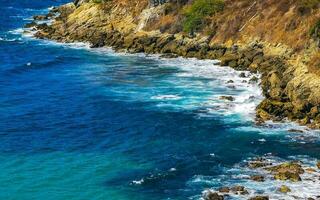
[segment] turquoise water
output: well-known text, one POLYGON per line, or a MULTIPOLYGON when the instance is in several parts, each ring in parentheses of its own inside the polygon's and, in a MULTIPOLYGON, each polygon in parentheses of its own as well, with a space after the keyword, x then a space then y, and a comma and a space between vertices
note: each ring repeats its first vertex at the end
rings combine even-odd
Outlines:
MULTIPOLYGON (((205 189, 218 187, 222 185, 242 183, 243 181, 233 177, 243 161, 251 157, 271 154, 278 159, 294 159, 300 157, 311 163, 320 158, 319 132, 308 131, 304 134, 291 134, 286 131, 291 128, 302 128, 291 124, 269 124, 263 127, 257 127, 254 123, 254 107, 263 99, 258 85, 246 83, 252 75, 248 74, 248 78, 239 78, 240 73, 229 68, 216 66, 216 61, 188 59, 164 59, 156 56, 118 54, 109 49, 90 49, 84 44, 76 44, 68 45, 34 39, 22 33, 21 27, 30 20, 32 15, 47 12, 50 6, 62 4, 68 1, 28 1, 14 0, 9 2, 2 0, 0 6, 0 186, 0 199, 24 200, 45 199, 51 200, 75 199, 141 200, 148 199, 199 199, 205 189), (235 97, 235 102, 229 102, 219 99, 223 95, 231 95, 235 97), (227 83, 231 78, 235 83, 227 83)), ((255 189, 265 186, 248 182, 248 187, 255 189)))

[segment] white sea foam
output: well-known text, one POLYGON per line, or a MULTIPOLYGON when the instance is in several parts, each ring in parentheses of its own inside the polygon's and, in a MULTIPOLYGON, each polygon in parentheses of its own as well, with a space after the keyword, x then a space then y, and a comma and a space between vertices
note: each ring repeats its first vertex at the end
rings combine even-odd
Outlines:
POLYGON ((144 183, 144 179, 143 178, 139 180, 135 180, 131 182, 136 185, 140 185, 144 183))
MULTIPOLYGON (((218 66, 218 60, 200 60, 193 58, 162 58, 160 54, 148 55, 142 53, 134 54, 123 52, 116 53, 112 48, 99 48, 91 49, 89 43, 59 43, 51 41, 43 41, 39 44, 61 45, 67 48, 84 49, 97 54, 104 55, 111 55, 129 57, 140 57, 157 62, 158 67, 164 69, 178 69, 179 71, 175 73, 173 78, 161 81, 167 83, 167 86, 162 86, 162 88, 156 87, 150 92, 143 94, 139 91, 132 92, 131 95, 127 90, 125 93, 126 97, 125 101, 134 101, 135 99, 141 101, 152 101, 156 103, 155 108, 178 110, 200 110, 198 117, 209 117, 217 115, 228 116, 221 118, 228 123, 232 123, 236 121, 254 121, 255 115, 255 108, 263 100, 262 92, 259 83, 248 83, 253 76, 259 76, 259 75, 244 71, 246 77, 239 76, 243 71, 237 71, 229 67, 224 67, 218 66), (220 96, 232 96, 235 101, 221 101, 220 96), (176 90, 179 95, 173 94, 172 90, 176 90), (235 118, 234 115, 240 116, 235 118), (139 96, 144 98, 136 98, 139 96)), ((250 126, 237 128, 238 129, 252 129, 246 131, 257 131, 263 134, 286 134, 288 129, 300 129, 304 130, 304 134, 308 135, 308 139, 320 136, 319 132, 307 130, 303 127, 298 127, 293 123, 266 123, 266 127, 254 127, 250 126)), ((34 32, 24 33, 24 29, 15 29, 11 34, 23 34, 30 39, 34 32)), ((294 138, 298 140, 301 135, 295 134, 294 138)))
MULTIPOLYGON (((311 168, 316 171, 307 171, 301 175, 302 181, 299 182, 283 181, 274 180, 272 175, 261 169, 250 169, 246 167, 242 167, 241 168, 242 164, 233 166, 235 168, 227 169, 220 175, 216 177, 200 176, 199 175, 192 178, 190 184, 203 184, 212 185, 214 188, 210 191, 214 191, 221 186, 227 186, 242 185, 249 191, 249 195, 238 195, 230 194, 232 199, 248 199, 251 197, 262 194, 268 196, 272 200, 276 200, 280 199, 291 200, 312 198, 316 199, 320 195, 319 190, 320 192, 320 170, 316 168, 316 160, 305 156, 294 156, 287 159, 292 160, 298 160, 302 161, 302 167, 305 169, 311 168), (266 180, 263 182, 257 182, 250 180, 250 175, 256 175, 261 174, 265 176, 266 180), (283 185, 288 186, 291 190, 291 192, 284 194, 277 190, 283 185)), ((275 157, 270 156, 266 159, 274 165, 280 164, 286 160, 275 157)), ((203 193, 208 192, 205 189, 203 193)))
POLYGON ((155 96, 151 97, 151 99, 160 100, 177 100, 181 99, 181 97, 177 95, 157 95, 159 96, 155 96))

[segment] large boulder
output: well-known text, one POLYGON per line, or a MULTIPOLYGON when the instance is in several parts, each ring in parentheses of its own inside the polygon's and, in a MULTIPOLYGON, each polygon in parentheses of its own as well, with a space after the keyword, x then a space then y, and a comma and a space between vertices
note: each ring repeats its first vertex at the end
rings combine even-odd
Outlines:
POLYGON ((209 191, 205 193, 203 197, 204 199, 205 200, 224 200, 224 196, 220 195, 216 192, 209 191))
POLYGON ((274 174, 274 178, 278 180, 282 180, 285 181, 289 180, 294 182, 301 181, 301 179, 300 175, 304 173, 304 170, 300 164, 295 162, 289 162, 283 164, 267 168, 266 169, 274 174))

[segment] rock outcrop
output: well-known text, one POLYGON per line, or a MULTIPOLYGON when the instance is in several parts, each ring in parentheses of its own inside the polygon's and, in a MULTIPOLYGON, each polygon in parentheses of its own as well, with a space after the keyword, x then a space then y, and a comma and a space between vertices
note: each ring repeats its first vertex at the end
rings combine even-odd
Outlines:
MULTIPOLYGON (((147 0, 139 0, 106 1, 98 4, 88 0, 77 0, 72 3, 64 5, 50 12, 58 15, 51 25, 40 24, 42 25, 29 24, 28 27, 35 26, 37 32, 35 36, 42 39, 49 39, 61 42, 89 42, 93 48, 108 46, 112 47, 116 50, 125 50, 132 53, 160 53, 167 57, 181 56, 186 57, 193 57, 201 59, 219 59, 222 66, 229 66, 238 70, 247 70, 253 73, 259 72, 261 76, 261 85, 265 99, 257 108, 257 121, 264 121, 271 120, 280 121, 288 119, 313 128, 320 128, 320 79, 317 74, 310 71, 304 58, 312 54, 315 50, 311 42, 308 50, 293 51, 297 46, 274 44, 274 39, 267 40, 267 35, 271 37, 274 31, 268 30, 261 40, 255 39, 257 32, 252 30, 252 38, 249 31, 253 28, 247 24, 239 32, 229 35, 230 30, 226 30, 220 17, 224 16, 227 22, 233 14, 226 10, 221 15, 212 17, 219 25, 215 26, 215 34, 207 34, 203 33, 190 36, 180 31, 173 33, 162 31, 161 27, 156 24, 166 24, 166 26, 173 26, 177 24, 171 20, 180 17, 171 10, 174 3, 162 5, 155 8, 150 7, 147 0)), ((279 14, 287 13, 286 18, 298 17, 289 12, 295 11, 297 5, 288 2, 284 5, 285 10, 274 10, 273 19, 279 14)), ((259 3, 250 6, 241 1, 237 3, 229 3, 226 7, 239 6, 245 10, 254 9, 259 10, 263 9, 259 3)), ((270 7, 279 6, 279 1, 270 1, 270 7)), ((287 28, 300 36, 300 32, 296 31, 293 25, 287 28)), ((255 18, 248 22, 258 24, 259 20, 255 18)), ((300 20, 312 18, 309 15, 300 20)), ((257 83, 257 78, 250 81, 257 83)), ((276 29, 282 32, 276 24, 276 29)), ((283 36, 278 41, 284 41, 283 36)), ((241 17, 240 21, 247 17, 241 17)), ((261 23, 266 19, 260 19, 261 23)), ((268 11, 262 10, 263 14, 268 11)), ((288 39, 292 39, 291 34, 288 39)))

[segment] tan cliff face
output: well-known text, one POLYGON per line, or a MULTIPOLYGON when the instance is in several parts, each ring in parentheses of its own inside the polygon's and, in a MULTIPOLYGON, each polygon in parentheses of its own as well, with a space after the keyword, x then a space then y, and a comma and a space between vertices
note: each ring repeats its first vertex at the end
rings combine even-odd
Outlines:
POLYGON ((86 41, 92 43, 92 47, 111 46, 117 49, 126 49, 131 52, 161 53, 191 57, 215 59, 220 59, 224 65, 228 65, 237 69, 245 69, 254 72, 259 71, 262 75, 261 84, 266 100, 261 103, 257 109, 257 118, 264 120, 274 119, 279 120, 288 118, 303 124, 308 124, 314 128, 320 128, 320 80, 318 67, 320 58, 317 40, 310 36, 310 30, 320 17, 320 9, 302 7, 301 1, 293 0, 259 0, 255 1, 243 0, 225 0, 225 6, 224 10, 206 19, 206 26, 199 30, 195 37, 189 37, 187 33, 181 32, 181 25, 184 19, 183 10, 193 2, 184 0, 182 4, 172 3, 165 4, 154 8, 150 6, 148 0, 110 0, 103 3, 94 3, 90 1, 85 1, 77 5, 71 3, 60 7, 60 17, 56 18, 52 25, 39 27, 36 36, 40 38, 47 38, 64 42, 86 41))

